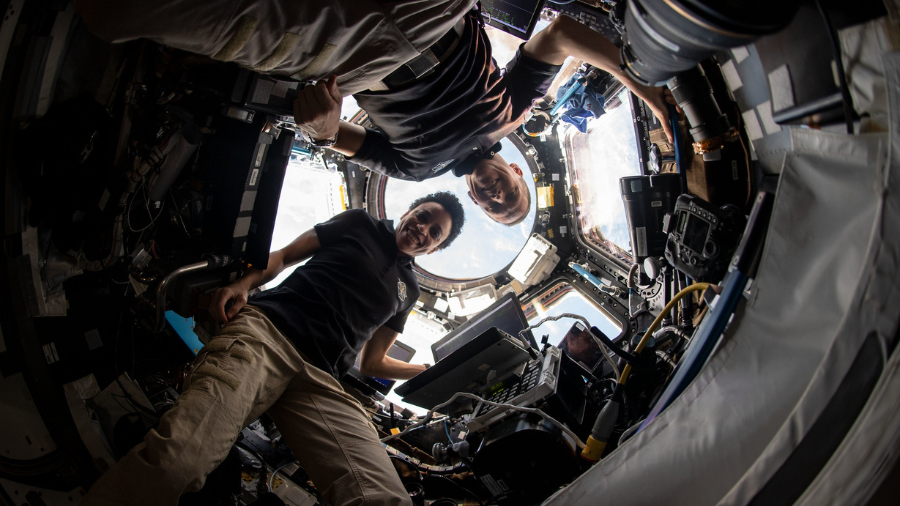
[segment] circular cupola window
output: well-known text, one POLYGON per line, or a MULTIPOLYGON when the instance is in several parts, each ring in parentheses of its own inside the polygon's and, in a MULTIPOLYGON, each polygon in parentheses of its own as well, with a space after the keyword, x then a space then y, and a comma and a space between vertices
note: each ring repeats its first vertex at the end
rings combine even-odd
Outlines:
POLYGON ((439 191, 448 191, 455 194, 463 205, 466 216, 466 223, 461 234, 448 248, 417 258, 416 262, 420 269, 439 278, 447 280, 470 280, 488 277, 505 268, 515 259, 531 234, 535 216, 535 188, 530 166, 523 155, 509 139, 503 139, 501 154, 507 162, 516 164, 524 171, 524 179, 530 193, 532 205, 525 219, 519 224, 508 226, 493 221, 469 197, 465 178, 448 173, 440 177, 419 182, 390 179, 384 180, 383 207, 386 217, 397 222, 415 199, 439 191))

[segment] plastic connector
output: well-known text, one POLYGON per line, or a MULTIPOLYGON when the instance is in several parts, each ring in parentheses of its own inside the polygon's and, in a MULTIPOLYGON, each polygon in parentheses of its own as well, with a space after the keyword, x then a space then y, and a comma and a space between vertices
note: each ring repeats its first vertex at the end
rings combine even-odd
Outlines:
POLYGON ((581 457, 586 460, 592 462, 598 462, 604 450, 608 440, 614 429, 619 415, 620 408, 620 404, 619 400, 621 396, 620 388, 618 385, 611 398, 599 413, 593 427, 585 447, 581 453, 581 457))
POLYGON ((589 436, 586 442, 585 448, 581 451, 581 458, 589 462, 594 463, 598 462, 604 451, 607 443, 593 438, 593 436, 589 436))
POLYGON ((591 432, 591 436, 596 439, 602 441, 607 441, 615 426, 619 414, 620 406, 619 402, 611 399, 602 409, 597 418, 591 432))

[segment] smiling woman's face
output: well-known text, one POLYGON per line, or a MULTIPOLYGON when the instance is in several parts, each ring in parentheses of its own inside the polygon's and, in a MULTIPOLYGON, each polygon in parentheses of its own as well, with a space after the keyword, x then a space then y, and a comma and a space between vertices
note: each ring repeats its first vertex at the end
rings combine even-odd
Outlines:
POLYGON ((469 190, 468 194, 472 201, 494 220, 501 223, 512 223, 522 216, 528 209, 527 188, 522 179, 523 173, 517 164, 508 164, 500 155, 496 155, 491 159, 483 159, 476 166, 472 174, 465 177, 469 190))
POLYGON ((449 234, 452 226, 452 219, 450 215, 441 205, 434 202, 426 202, 408 211, 402 216, 398 225, 395 230, 395 238, 398 249, 403 253, 411 257, 430 254, 437 250, 449 234))

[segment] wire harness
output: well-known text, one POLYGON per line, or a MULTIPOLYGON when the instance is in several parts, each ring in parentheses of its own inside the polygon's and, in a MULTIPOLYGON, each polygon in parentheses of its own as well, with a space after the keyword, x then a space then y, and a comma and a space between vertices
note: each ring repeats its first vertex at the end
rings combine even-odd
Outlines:
POLYGON ((492 406, 505 408, 510 410, 538 415, 556 426, 571 438, 579 448, 584 448, 585 445, 576 434, 563 424, 539 409, 522 407, 504 403, 498 403, 486 400, 474 394, 462 392, 458 392, 452 396, 449 400, 436 406, 427 412, 426 416, 420 421, 395 434, 382 438, 380 442, 384 443, 402 436, 421 426, 425 425, 430 422, 435 412, 442 408, 452 404, 459 398, 467 398, 479 401, 492 406))

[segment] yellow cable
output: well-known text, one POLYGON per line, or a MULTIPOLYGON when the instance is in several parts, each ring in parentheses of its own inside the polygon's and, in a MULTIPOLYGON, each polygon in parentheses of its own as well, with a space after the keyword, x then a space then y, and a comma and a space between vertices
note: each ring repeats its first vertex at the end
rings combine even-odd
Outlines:
MULTIPOLYGON (((644 334, 641 340, 635 349, 634 354, 637 355, 642 351, 649 339, 658 327, 663 319, 672 309, 679 300, 688 293, 699 290, 704 290, 714 285, 710 283, 695 283, 679 291, 666 305, 662 311, 658 315, 644 334)), ((623 386, 630 374, 631 368, 631 364, 626 364, 622 371, 618 383, 623 386)))

